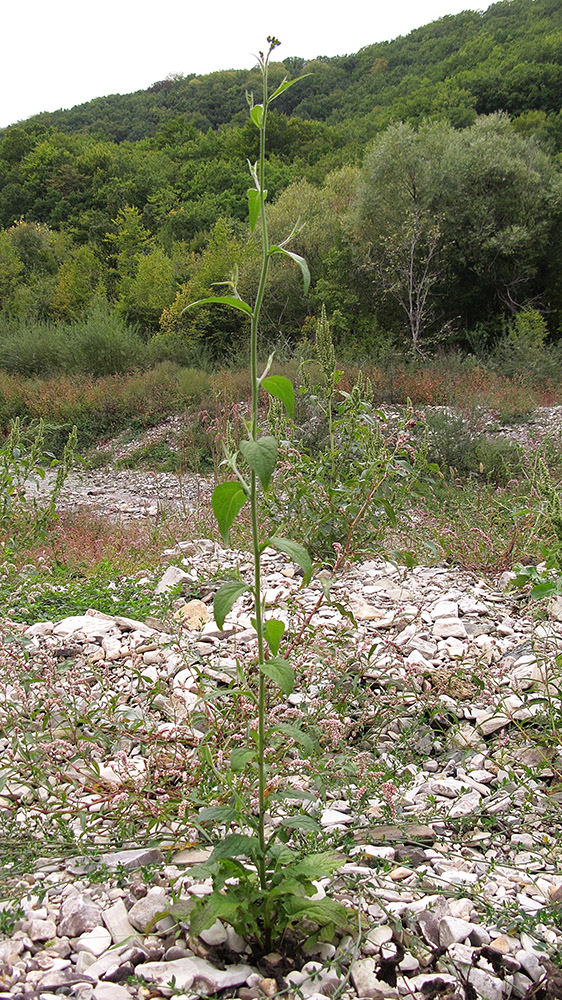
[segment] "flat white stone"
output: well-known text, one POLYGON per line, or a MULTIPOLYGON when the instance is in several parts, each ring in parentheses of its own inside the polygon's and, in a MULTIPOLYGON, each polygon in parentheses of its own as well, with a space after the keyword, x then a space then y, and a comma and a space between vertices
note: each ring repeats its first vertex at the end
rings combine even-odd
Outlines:
POLYGON ((214 993, 223 989, 244 984, 253 971, 249 966, 240 964, 229 966, 224 970, 220 970, 205 960, 197 957, 191 957, 174 960, 170 962, 151 962, 142 964, 142 974, 144 979, 161 987, 167 987, 173 976, 176 988, 187 990, 193 988, 200 991, 202 995, 214 993))
POLYGON ((533 982, 537 982, 544 974, 544 968, 540 963, 539 956, 533 951, 522 949, 516 952, 515 957, 520 964, 523 970, 533 982))
POLYGON ((389 926, 384 925, 374 928, 368 932, 367 939, 370 943, 378 947, 392 940, 393 932, 389 926))
POLYGON ((217 946, 226 942, 228 937, 226 928, 222 922, 217 919, 213 925, 200 933, 200 937, 208 946, 217 946))
POLYGON ((416 650, 426 658, 431 660, 437 654, 437 647, 436 643, 418 636, 415 636, 409 641, 407 649, 412 650, 416 650))
POLYGON ((121 658, 122 652, 122 646, 120 638, 112 636, 108 636, 102 640, 102 647, 106 655, 106 659, 110 661, 115 661, 121 658))
POLYGON ((102 638, 105 636, 118 631, 114 621, 95 616, 87 615, 81 616, 70 616, 55 624, 52 634, 63 637, 69 636, 79 632, 84 634, 88 638, 102 638))
POLYGON ((98 926, 92 930, 84 933, 78 938, 74 946, 74 950, 78 952, 83 951, 90 952, 93 956, 98 957, 112 945, 112 938, 110 933, 104 926, 98 926))
POLYGON ((131 924, 140 932, 145 933, 148 925, 161 913, 167 910, 170 905, 164 889, 160 887, 152 887, 148 892, 146 896, 138 900, 131 908, 128 913, 128 918, 131 924))
POLYGON ((374 959, 369 957, 352 962, 350 969, 351 979, 358 996, 364 998, 397 997, 397 990, 377 978, 376 971, 378 966, 374 959))
POLYGON ((458 818, 469 815, 479 808, 481 799, 481 794, 474 789, 458 798, 451 806, 448 814, 450 818, 458 818))
POLYGON ((392 846, 388 845, 380 845, 366 844, 357 849, 358 852, 364 853, 366 857, 377 858, 388 860, 394 860, 396 852, 392 846))
POLYGON ((457 986, 457 980, 452 975, 445 973, 421 973, 416 976, 404 979, 402 984, 398 986, 400 993, 411 995, 417 993, 426 995, 429 994, 433 995, 441 992, 441 984, 453 986, 457 986))
POLYGON ((462 659, 465 654, 465 645, 458 639, 454 637, 448 637, 445 641, 445 647, 449 656, 453 659, 462 659))
POLYGON ((116 983, 102 982, 98 982, 93 991, 94 1000, 130 1000, 131 994, 127 988, 116 983))
POLYGON ((179 583, 188 582, 193 582, 194 576, 190 573, 188 573, 173 564, 166 569, 155 590, 155 594, 163 594, 179 583))
POLYGON ((459 607, 456 602, 445 600, 437 602, 430 610, 430 614, 433 620, 441 618, 449 618, 458 617, 459 607))
POLYGON ((447 948, 451 945, 458 942, 462 942, 468 938, 474 925, 467 921, 457 917, 444 916, 440 921, 439 926, 439 941, 440 947, 447 948))
POLYGON ((427 782, 430 794, 440 795, 449 798, 457 798, 461 793, 463 789, 467 785, 463 785, 462 781, 452 778, 447 777, 431 779, 427 782))
POLYGON ((464 966, 465 968, 470 968, 472 965, 474 951, 474 947, 458 942, 453 942, 447 949, 447 953, 448 955, 456 965, 464 966))
POLYGON ((502 1000, 503 996, 508 996, 511 991, 509 985, 504 980, 500 980, 486 972, 476 968, 472 968, 467 975, 468 981, 479 996, 486 1000, 502 1000))
POLYGON ((401 962, 399 963, 398 967, 400 971, 404 973, 417 971, 420 966, 419 960, 415 956, 408 952, 406 952, 401 962))
POLYGON ((125 942, 135 943, 141 940, 128 919, 127 910, 122 899, 119 899, 111 906, 103 910, 101 914, 104 922, 111 936, 113 944, 119 945, 125 942))
POLYGON ((466 638, 467 634, 466 629, 461 620, 455 617, 444 617, 436 620, 433 627, 432 634, 434 638, 466 638))
POLYGON ((489 711, 483 711, 477 715, 477 727, 484 737, 508 726, 511 721, 508 715, 501 712, 489 711))
POLYGON ((349 824, 354 822, 354 817, 348 813, 344 813, 339 810, 331 809, 327 809, 322 812, 320 823, 324 827, 341 824, 349 824))

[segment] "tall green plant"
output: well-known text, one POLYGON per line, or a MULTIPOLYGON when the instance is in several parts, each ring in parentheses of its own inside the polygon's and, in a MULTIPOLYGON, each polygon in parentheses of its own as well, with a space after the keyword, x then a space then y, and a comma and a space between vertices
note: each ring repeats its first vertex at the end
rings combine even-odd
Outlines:
POLYGON ((55 505, 73 462, 77 439, 77 431, 75 425, 69 435, 60 461, 45 450, 44 421, 22 425, 18 416, 11 423, 8 437, 0 447, 0 552, 2 556, 8 556, 44 536, 49 526, 56 518, 55 505), (38 491, 39 482, 45 478, 48 469, 53 470, 54 474, 47 487, 42 493, 38 491))
POLYGON ((250 501, 253 557, 253 584, 236 577, 223 583, 214 598, 214 617, 220 629, 237 598, 250 591, 253 599, 253 622, 257 638, 257 683, 247 682, 247 692, 256 706, 256 723, 250 727, 250 746, 234 749, 230 762, 232 771, 246 770, 251 780, 257 781, 257 815, 236 797, 234 807, 204 809, 201 818, 229 828, 234 823, 251 833, 228 833, 215 848, 209 862, 197 870, 213 877, 213 893, 197 904, 191 918, 191 930, 198 933, 220 918, 228 922, 259 951, 268 951, 292 927, 307 919, 330 938, 336 927, 348 926, 349 913, 333 900, 312 900, 317 890, 311 878, 330 873, 339 865, 339 860, 325 853, 302 859, 287 844, 289 829, 318 830, 317 822, 308 815, 284 816, 272 834, 267 837, 266 810, 270 809, 276 793, 268 794, 266 750, 280 733, 304 743, 304 734, 296 727, 283 724, 268 728, 266 722, 269 681, 287 695, 291 694, 295 677, 289 660, 280 654, 285 624, 274 618, 265 619, 261 559, 265 547, 272 547, 292 558, 302 569, 305 585, 311 579, 312 565, 306 548, 287 537, 268 536, 261 529, 258 502, 259 488, 268 491, 277 462, 277 440, 260 432, 258 417, 259 396, 262 389, 282 403, 291 418, 294 412, 294 390, 289 378, 270 375, 272 355, 262 374, 258 376, 258 340, 259 322, 270 262, 277 253, 295 262, 301 270, 306 294, 311 280, 306 260, 287 248, 297 229, 297 225, 281 244, 270 244, 265 207, 266 124, 270 105, 301 78, 283 81, 270 95, 267 89, 270 55, 280 42, 269 36, 267 53, 258 53, 263 89, 260 104, 248 95, 251 119, 259 133, 259 161, 249 165, 253 184, 248 191, 249 221, 251 231, 261 226, 261 270, 253 305, 242 299, 237 290, 237 274, 228 282, 229 294, 208 297, 190 305, 217 303, 243 312, 250 321, 251 418, 246 424, 247 436, 236 450, 228 435, 225 461, 234 478, 215 487, 211 503, 224 541, 228 543, 230 529, 245 504, 250 501), (241 864, 240 856, 251 864, 241 864))

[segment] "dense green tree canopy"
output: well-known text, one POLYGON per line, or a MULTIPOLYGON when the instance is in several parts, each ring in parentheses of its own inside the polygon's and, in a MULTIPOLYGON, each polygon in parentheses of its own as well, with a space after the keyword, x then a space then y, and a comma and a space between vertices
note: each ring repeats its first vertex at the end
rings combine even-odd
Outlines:
MULTIPOLYGON (((468 11, 438 20, 393 41, 364 46, 357 54, 307 61, 295 56, 270 66, 273 85, 291 75, 311 74, 278 98, 268 126, 267 212, 273 238, 282 240, 296 226, 292 247, 309 259, 313 281, 305 300, 297 271, 275 259, 263 315, 266 336, 296 342, 309 317, 326 305, 341 344, 371 344, 382 336, 420 345, 439 333, 460 344, 478 327, 492 336, 526 308, 540 309, 551 337, 560 335, 562 324, 562 12, 558 0, 500 0, 483 13, 468 11)), ((247 117, 245 92, 258 88, 257 71, 229 70, 202 76, 173 77, 136 94, 105 96, 67 111, 41 115, 0 131, 0 315, 8 326, 16 320, 74 320, 106 296, 120 321, 134 323, 147 338, 154 335, 164 355, 204 346, 214 357, 235 344, 244 319, 203 310, 196 316, 181 311, 190 298, 212 293, 216 282, 227 281, 238 259, 240 287, 252 287, 258 237, 247 238, 247 165, 257 157, 257 132, 247 117)))

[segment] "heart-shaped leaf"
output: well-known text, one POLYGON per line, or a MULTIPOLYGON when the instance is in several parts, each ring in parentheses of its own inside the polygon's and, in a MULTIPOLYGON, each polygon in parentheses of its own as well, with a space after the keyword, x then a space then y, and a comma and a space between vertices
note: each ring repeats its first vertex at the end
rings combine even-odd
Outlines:
POLYGON ((294 415, 294 390, 292 382, 284 376, 267 376, 261 380, 261 386, 272 396, 279 399, 283 404, 291 419, 294 415))
POLYGON ((260 211, 260 192, 254 188, 249 188, 247 192, 249 208, 249 223, 251 232, 253 232, 259 217, 260 211))
POLYGON ((250 589, 243 581, 234 580, 228 581, 222 585, 215 595, 213 604, 214 608, 214 615, 217 626, 222 630, 225 618, 238 598, 250 589))
POLYGON ((198 820, 203 823, 211 823, 223 825, 229 825, 235 821, 237 817, 236 811, 232 808, 227 806, 212 806, 199 809, 198 820))
POLYGON ((183 312, 195 306, 209 304, 220 304, 229 306, 243 312, 251 317, 253 313, 251 306, 239 297, 235 296, 210 296, 190 303, 181 311, 183 312))
POLYGON ((311 756, 314 751, 314 746, 310 737, 302 730, 297 726, 286 723, 280 723, 274 727, 272 731, 280 733, 291 738, 301 746, 302 746, 307 755, 311 756))
POLYGON ((278 652, 281 640, 285 630, 285 626, 282 621, 275 619, 269 619, 264 622, 264 635, 269 649, 272 655, 276 656, 278 652))
POLYGON ((275 438, 271 436, 265 436, 255 441, 251 440, 242 441, 240 444, 240 449, 246 460, 261 482, 264 489, 267 489, 277 460, 277 442, 275 438))
POLYGON ((259 842, 258 838, 242 834, 228 834, 215 846, 210 860, 230 859, 234 859, 241 856, 252 859, 259 850, 259 842))
POLYGON ((320 827, 319 823, 311 816, 305 813, 297 814, 298 815, 284 817, 281 821, 281 826, 292 829, 299 829, 311 831, 318 831, 320 827))
POLYGON ((287 555, 302 568, 304 576, 304 584, 307 585, 310 581, 312 574, 312 563, 308 552, 302 545, 288 538, 276 536, 272 536, 267 540, 266 544, 287 555))
POLYGON ((294 672, 289 662, 281 657, 275 657, 271 658, 263 663, 260 668, 263 674, 267 675, 282 691, 286 696, 292 693, 294 682, 294 672))
POLYGON ((263 105, 259 104, 253 106, 250 110, 250 115, 254 123, 258 129, 261 128, 263 120, 263 105))
POLYGON ((230 528, 247 499, 246 493, 239 481, 229 481, 219 484, 213 491, 211 502, 212 508, 217 521, 222 538, 228 545, 230 528))
POLYGON ((300 76, 296 78, 290 80, 284 79, 274 92, 269 96, 268 103, 270 103, 289 88, 301 80, 313 74, 309 73, 300 76))
POLYGON ((256 759, 256 751, 251 749, 241 748, 236 748, 231 752, 230 765, 233 772, 242 771, 248 763, 256 759))

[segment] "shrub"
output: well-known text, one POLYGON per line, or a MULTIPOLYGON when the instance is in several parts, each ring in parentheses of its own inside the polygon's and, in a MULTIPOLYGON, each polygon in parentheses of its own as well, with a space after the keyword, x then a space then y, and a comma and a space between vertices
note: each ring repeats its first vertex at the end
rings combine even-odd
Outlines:
POLYGON ((492 369, 521 383, 540 386, 547 380, 559 380, 562 375, 562 352, 559 345, 550 345, 546 343, 548 328, 542 315, 535 309, 526 309, 519 312, 492 352, 489 362, 492 369))
POLYGON ((0 342, 0 367, 8 373, 29 376, 40 374, 47 375, 66 369, 67 346, 56 324, 41 322, 30 322, 18 327, 0 342))
POLYGON ((525 452, 520 446, 501 437, 494 438, 480 433, 476 421, 470 415, 439 411, 425 415, 428 434, 428 459, 437 463, 445 474, 465 476, 472 475, 497 485, 504 485, 511 479, 520 475, 527 465, 525 452))
POLYGON ((133 369, 142 367, 146 362, 146 346, 133 328, 129 326, 104 300, 98 300, 92 306, 84 320, 61 329, 61 335, 68 339, 67 356, 67 371, 99 377, 112 374, 123 374, 133 369))
POLYGON ((96 377, 117 373, 121 374, 143 365, 146 357, 146 348, 140 338, 110 307, 104 299, 96 299, 83 319, 67 322, 52 323, 30 322, 17 324, 0 343, 0 367, 9 373, 30 376, 36 375, 47 376, 57 373, 90 375, 96 377))

